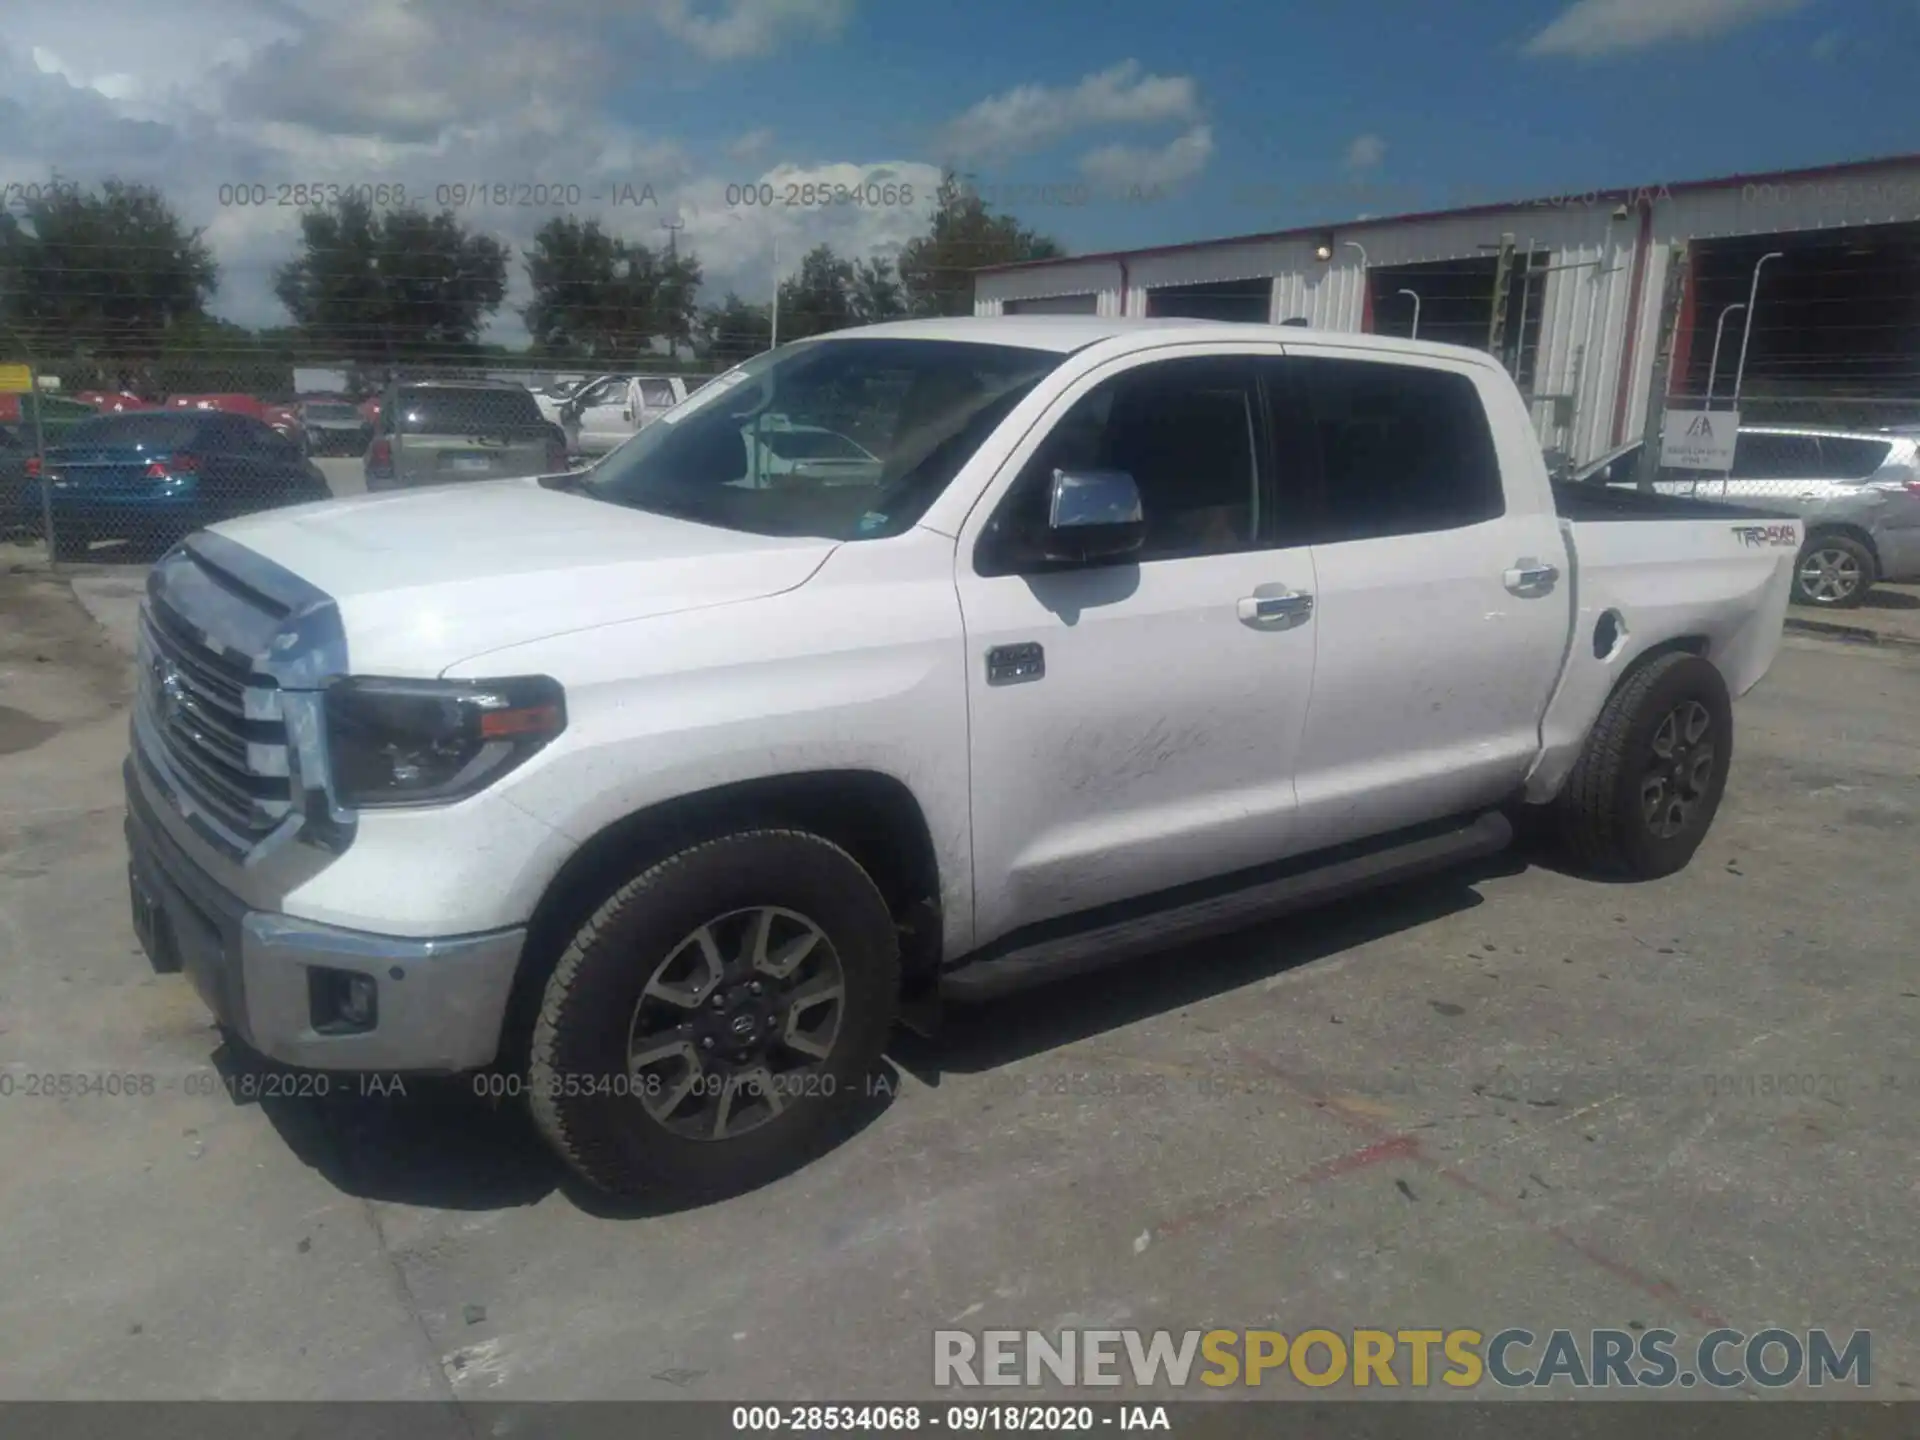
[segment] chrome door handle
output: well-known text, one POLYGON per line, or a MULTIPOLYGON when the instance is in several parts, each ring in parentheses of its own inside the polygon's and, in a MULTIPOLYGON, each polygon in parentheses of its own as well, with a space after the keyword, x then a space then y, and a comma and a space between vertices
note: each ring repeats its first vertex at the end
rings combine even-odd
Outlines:
POLYGON ((1310 617, 1313 609, 1313 595, 1305 593, 1293 592, 1284 594, 1256 595, 1240 598, 1237 609, 1239 620, 1252 625, 1280 627, 1302 623, 1310 617))
POLYGON ((1505 588, 1516 595, 1535 596, 1549 593, 1557 582, 1560 573, 1557 567, 1537 561, 1529 557, 1519 561, 1502 575, 1505 588))

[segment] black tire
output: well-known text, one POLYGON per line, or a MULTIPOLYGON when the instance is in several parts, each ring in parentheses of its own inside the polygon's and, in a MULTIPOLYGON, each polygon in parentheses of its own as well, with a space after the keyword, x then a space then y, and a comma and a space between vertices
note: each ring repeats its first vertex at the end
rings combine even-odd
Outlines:
POLYGON ((1851 536, 1836 531, 1811 535, 1796 559, 1792 598, 1795 603, 1819 609, 1850 609, 1861 604, 1878 578, 1876 559, 1869 547, 1851 536))
POLYGON ((1642 879, 1671 875, 1686 866, 1708 832, 1724 791, 1732 753, 1732 706, 1723 678, 1709 662, 1688 653, 1670 653, 1655 658, 1623 680, 1606 702, 1555 805, 1561 841, 1578 865, 1598 873, 1642 879), (1680 716, 1683 727, 1695 714, 1693 707, 1704 713, 1705 725, 1697 741, 1680 734, 1680 758, 1663 761, 1655 746, 1669 720, 1680 716), (1661 830, 1675 823, 1673 805, 1685 801, 1684 819, 1668 834, 1661 830), (1682 786, 1673 767, 1685 764, 1689 781, 1682 786), (1665 788, 1658 793, 1647 788, 1658 773, 1665 788))
MULTIPOLYGON (((534 1122, 553 1148, 587 1182, 610 1195, 688 1200, 711 1199, 753 1188, 799 1168, 838 1139, 855 1113, 887 1040, 901 988, 898 937, 888 906, 866 871, 843 850, 818 836, 791 829, 746 830, 691 846, 641 872, 607 899, 568 945, 547 984, 532 1036, 529 1091, 534 1122), (669 1127, 694 1122, 656 1116, 632 1089, 650 1073, 629 1068, 633 1032, 656 974, 703 927, 721 935, 724 916, 769 907, 807 918, 823 937, 841 979, 843 996, 827 1054, 778 1089, 779 1111, 736 1136, 692 1138, 669 1127)), ((690 1023, 719 1025, 727 1011, 709 1017, 703 1002, 684 1012, 690 1023)), ((711 1058, 689 1055, 704 1076, 711 1058)), ((685 1074, 668 1063, 667 1086, 685 1074)), ((740 992, 741 983, 709 988, 740 992)))

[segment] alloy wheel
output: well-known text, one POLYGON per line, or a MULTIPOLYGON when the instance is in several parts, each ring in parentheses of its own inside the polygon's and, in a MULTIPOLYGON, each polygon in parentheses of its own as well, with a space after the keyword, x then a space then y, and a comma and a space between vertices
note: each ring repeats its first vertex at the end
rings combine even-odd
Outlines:
POLYGON ((1643 818, 1652 834, 1663 840, 1683 832, 1707 795, 1713 778, 1716 752, 1710 733, 1712 725, 1710 712, 1698 700, 1682 700, 1663 719, 1654 734, 1640 789, 1643 818))
POLYGON ((635 1093, 650 1116, 670 1131, 689 1140, 733 1139, 772 1120, 799 1097, 830 1093, 831 1078, 824 1074, 845 1013, 846 985, 839 957, 821 927, 795 910, 768 906, 730 912, 700 926, 674 947, 652 973, 631 1018, 627 1056, 635 1093))

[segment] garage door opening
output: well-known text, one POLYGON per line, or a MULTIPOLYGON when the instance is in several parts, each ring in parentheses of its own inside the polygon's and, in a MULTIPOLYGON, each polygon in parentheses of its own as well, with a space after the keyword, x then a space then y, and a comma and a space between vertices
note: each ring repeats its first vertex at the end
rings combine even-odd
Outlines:
POLYGON ((1823 425, 1877 425, 1920 421, 1920 223, 1708 240, 1692 246, 1689 313, 1675 346, 1686 356, 1672 393, 1706 398, 1717 326, 1722 334, 1712 397, 1719 406, 1731 406, 1744 329, 1752 320, 1740 397, 1743 418, 1823 425), (1749 302, 1756 264, 1773 251, 1779 254, 1763 265, 1751 312, 1728 309, 1749 302))
POLYGON ((1151 317, 1175 317, 1265 324, 1270 322, 1273 288, 1271 279, 1257 278, 1243 280, 1154 288, 1148 291, 1147 314, 1151 317))
POLYGON ((1098 296, 1093 294, 1042 297, 1003 301, 1002 313, 1006 315, 1096 315, 1098 311, 1098 296))
MULTIPOLYGON (((1369 269, 1374 333, 1403 337, 1413 337, 1417 309, 1417 338, 1486 350, 1493 316, 1498 257, 1490 255, 1408 265, 1369 269)), ((1505 339, 1499 358, 1523 390, 1531 392, 1539 343, 1546 277, 1536 274, 1529 285, 1525 254, 1514 256, 1508 281, 1505 339)), ((1536 252, 1532 262, 1536 272, 1552 264, 1548 252, 1536 252)))

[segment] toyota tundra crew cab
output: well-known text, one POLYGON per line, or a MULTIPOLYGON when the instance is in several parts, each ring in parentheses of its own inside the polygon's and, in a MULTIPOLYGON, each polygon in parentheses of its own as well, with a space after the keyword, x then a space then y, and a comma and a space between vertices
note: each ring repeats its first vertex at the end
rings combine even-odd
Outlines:
POLYGON ((1551 484, 1520 393, 1489 356, 1434 344, 1227 323, 1026 317, 903 322, 819 337, 764 354, 708 384, 589 472, 350 498, 219 523, 167 554, 149 578, 127 780, 134 922, 156 966, 185 970, 220 1023, 258 1053, 298 1068, 500 1075, 569 1164, 606 1190, 722 1194, 788 1171, 840 1134, 897 1017, 924 1024, 939 997, 990 996, 1495 850, 1527 807, 1542 807, 1581 867, 1652 878, 1686 866, 1719 806, 1733 742, 1730 701, 1759 682, 1778 651, 1801 522, 1674 496, 1551 484), (778 435, 841 436, 869 461, 831 471, 757 464, 778 435))

